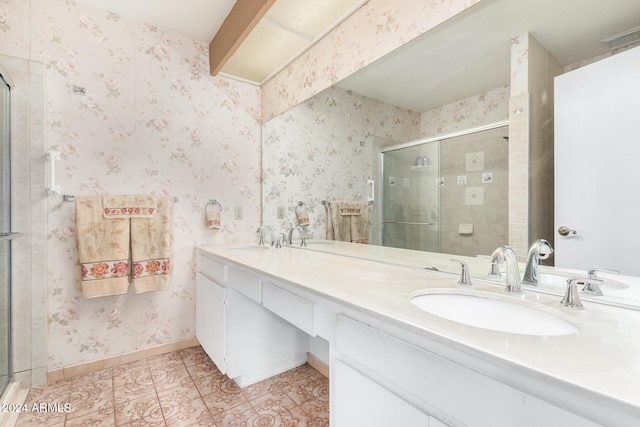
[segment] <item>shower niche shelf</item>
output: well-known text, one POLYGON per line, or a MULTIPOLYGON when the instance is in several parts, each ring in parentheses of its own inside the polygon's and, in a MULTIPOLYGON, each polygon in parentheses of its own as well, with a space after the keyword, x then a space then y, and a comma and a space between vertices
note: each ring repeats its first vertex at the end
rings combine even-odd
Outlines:
POLYGON ((434 170, 434 166, 432 165, 413 165, 415 166, 410 166, 410 168, 412 171, 421 172, 427 171, 434 170))

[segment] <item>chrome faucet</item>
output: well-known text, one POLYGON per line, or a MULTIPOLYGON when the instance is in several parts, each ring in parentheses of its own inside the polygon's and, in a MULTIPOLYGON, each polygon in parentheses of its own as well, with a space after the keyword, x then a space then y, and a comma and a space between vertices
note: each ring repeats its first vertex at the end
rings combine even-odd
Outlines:
POLYGON ((460 264, 461 266, 461 273, 460 278, 458 282, 458 285, 464 287, 469 287, 473 285, 469 273, 469 268, 467 263, 466 262, 455 259, 450 259, 450 261, 456 262, 460 264))
POLYGON ((540 259, 547 259, 554 251, 550 243, 544 239, 537 239, 531 246, 528 252, 524 276, 521 283, 536 286, 538 285, 539 275, 538 268, 540 259))
POLYGON ((260 245, 264 245, 263 230, 269 230, 271 235, 271 246, 274 246, 276 242, 276 238, 275 233, 271 227, 263 225, 258 228, 257 232, 259 235, 259 240, 258 244, 260 245))
POLYGON ((621 273, 617 270, 594 268, 588 270, 588 278, 582 280, 586 283, 580 293, 588 294, 594 296, 602 296, 603 293, 600 287, 605 282, 597 277, 597 272, 603 272, 613 274, 617 274, 621 273))
POLYGON ((306 246, 306 238, 305 240, 306 231, 303 226, 300 225, 296 225, 291 227, 288 233, 288 236, 287 241, 289 245, 293 245, 293 232, 298 228, 301 232, 301 241, 300 246, 306 246))
POLYGON ((492 268, 494 264, 496 267, 503 263, 506 263, 506 281, 505 292, 512 294, 519 294, 523 293, 520 278, 517 259, 515 253, 511 247, 505 245, 496 248, 492 254, 491 258, 492 268))

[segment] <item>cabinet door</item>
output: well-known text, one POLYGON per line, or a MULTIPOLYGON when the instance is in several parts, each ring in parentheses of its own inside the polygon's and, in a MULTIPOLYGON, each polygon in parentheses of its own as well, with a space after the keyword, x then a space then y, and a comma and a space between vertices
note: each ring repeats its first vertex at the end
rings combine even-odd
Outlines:
POLYGON ((226 373, 226 289, 200 273, 196 274, 196 335, 203 348, 222 373, 226 373))
MULTIPOLYGON (((400 426, 407 427, 428 427, 431 417, 391 392, 381 385, 349 366, 337 360, 334 366, 335 372, 331 374, 334 382, 331 413, 333 414, 332 426, 341 427, 361 426, 376 427, 400 426)), ((433 419, 435 426, 438 421, 433 419)))

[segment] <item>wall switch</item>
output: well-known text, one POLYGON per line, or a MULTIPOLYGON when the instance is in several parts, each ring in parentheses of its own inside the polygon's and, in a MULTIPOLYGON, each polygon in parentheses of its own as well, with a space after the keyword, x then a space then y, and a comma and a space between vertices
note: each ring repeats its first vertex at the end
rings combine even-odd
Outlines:
POLYGON ((277 219, 284 219, 285 213, 285 207, 282 206, 278 206, 277 209, 277 219))
POLYGON ((235 206, 234 209, 234 219, 237 220, 242 220, 243 218, 243 210, 242 206, 235 206))

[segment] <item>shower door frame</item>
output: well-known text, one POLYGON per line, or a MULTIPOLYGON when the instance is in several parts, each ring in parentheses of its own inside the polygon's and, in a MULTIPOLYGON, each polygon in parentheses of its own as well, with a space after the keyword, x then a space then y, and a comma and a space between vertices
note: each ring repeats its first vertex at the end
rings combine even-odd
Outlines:
MULTIPOLYGON (((0 166, 9 168, 6 174, 8 191, 2 196, 8 198, 7 209, 8 215, 7 230, 0 230, 0 242, 7 245, 8 251, 6 261, 6 266, 5 273, 8 278, 6 290, 0 290, 0 292, 6 292, 6 319, 7 323, 6 338, 6 355, 7 359, 6 364, 7 376, 6 383, 0 383, 0 395, 1 397, 12 380, 13 374, 12 347, 12 294, 11 290, 12 270, 12 239, 19 236, 21 234, 11 232, 12 223, 11 222, 11 133, 11 85, 8 80, 8 77, 0 73, 0 84, 6 85, 8 92, 6 103, 6 135, 7 137, 5 142, 6 146, 6 158, 2 160, 4 164, 0 166)), ((0 119, 5 120, 5 117, 0 119)))

